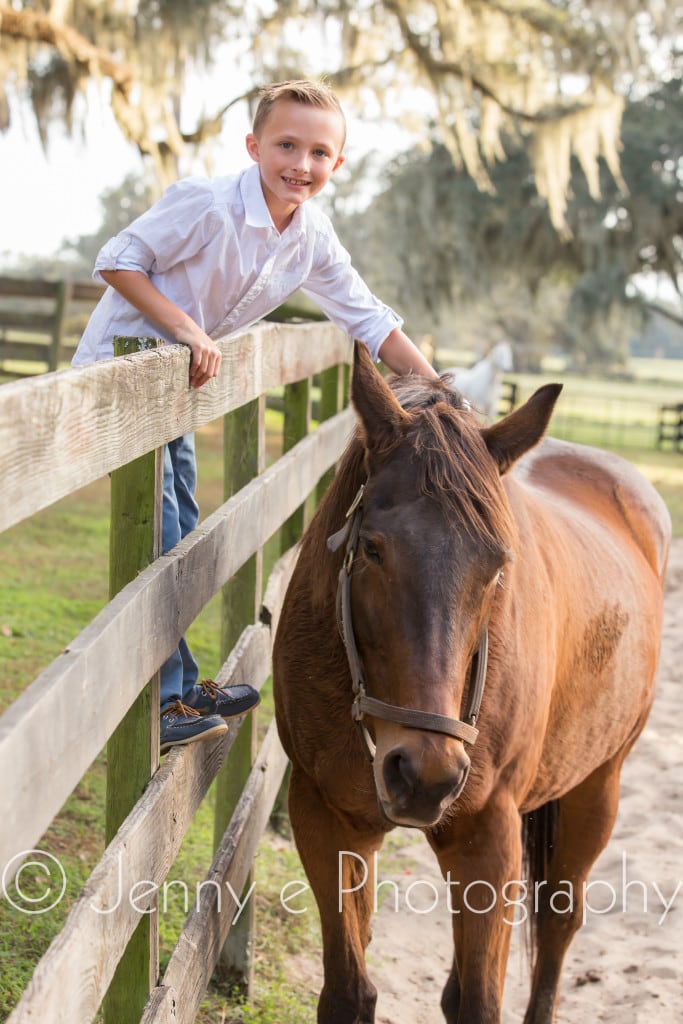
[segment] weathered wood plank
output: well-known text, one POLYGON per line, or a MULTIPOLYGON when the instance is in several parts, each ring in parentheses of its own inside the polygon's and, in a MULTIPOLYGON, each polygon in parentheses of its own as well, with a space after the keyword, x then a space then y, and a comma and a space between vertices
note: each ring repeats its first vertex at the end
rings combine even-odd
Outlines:
POLYGON ((272 631, 274 636, 289 582, 298 558, 299 548, 295 547, 284 553, 274 566, 269 577, 261 608, 260 619, 267 625, 272 625, 272 631))
POLYGON ((220 343, 224 358, 219 376, 198 390, 188 387, 189 349, 183 346, 165 346, 157 351, 103 361, 84 368, 66 370, 4 385, 0 390, 0 477, 3 481, 3 498, 0 508, 0 531, 158 446, 203 425, 257 397, 270 388, 305 378, 335 363, 351 360, 351 343, 347 336, 327 322, 304 325, 265 324, 220 343))
POLYGON ((94 1017, 129 940, 171 868, 184 834, 237 732, 237 722, 218 740, 175 749, 170 753, 97 865, 69 914, 63 927, 39 963, 21 999, 6 1024, 28 1024, 37 1020, 48 1021, 52 1024, 72 1024, 90 1020, 94 1017))
POLYGON ((27 278, 17 278, 4 275, 0 275, 0 296, 42 297, 56 298, 60 282, 41 279, 27 278))
MULTIPOLYGON (((5 297, 32 298, 43 298, 56 299, 58 295, 60 286, 66 282, 54 280, 16 278, 5 275, 0 275, 0 296, 5 297)), ((76 280, 68 282, 71 289, 71 300, 95 304, 103 294, 106 287, 92 280, 76 280)))
MULTIPOLYGON (((6 1024, 26 1024, 38 1020, 64 1024, 90 1020, 96 1012, 130 936, 161 887, 175 859, 188 826, 239 732, 239 721, 231 721, 228 734, 218 740, 173 749, 103 855, 70 912, 63 928, 39 963, 30 982, 6 1024)), ((216 679, 221 686, 248 680, 259 689, 270 673, 272 643, 279 613, 295 560, 290 552, 274 569, 267 588, 268 602, 273 618, 270 626, 260 623, 247 627, 216 679)), ((142 1020, 147 1023, 168 1021, 169 996, 156 990, 148 1003, 142 1020)))
POLYGON ((71 298, 72 302, 78 301, 95 303, 99 300, 106 290, 104 286, 94 281, 84 280, 72 281, 72 291, 71 298))
MULTIPOLYGON (((224 419, 224 499, 229 499, 265 468, 265 395, 226 415, 224 419)), ((224 658, 231 649, 242 630, 257 617, 261 600, 262 580, 262 549, 259 549, 226 583, 222 591, 221 636, 221 652, 224 658)), ((243 730, 228 759, 217 776, 214 818, 214 848, 218 847, 250 772, 257 746, 258 713, 250 716, 249 727, 243 730)), ((255 916, 251 906, 231 934, 221 959, 222 971, 232 976, 245 995, 249 995, 254 967, 249 955, 255 916)))
POLYGON ((26 361, 32 361, 41 362, 47 364, 48 360, 50 343, 47 341, 43 342, 23 341, 16 340, 8 341, 0 340, 0 360, 5 361, 12 360, 25 362, 26 361))
POLYGON ((2 818, 13 822, 13 828, 0 833, 0 872, 16 852, 33 847, 141 690, 209 600, 233 573, 270 537, 316 483, 322 473, 339 458, 353 425, 353 414, 347 410, 326 422, 204 521, 169 554, 161 557, 125 588, 15 702, 0 719, 0 777, 17 780, 6 792, 2 818), (41 736, 41 759, 34 758, 35 736, 41 736))
MULTIPOLYGON (((232 894, 242 894, 261 835, 266 824, 288 762, 277 735, 276 723, 272 721, 267 734, 229 826, 218 849, 201 892, 201 896, 190 914, 172 955, 163 979, 164 985, 177 989, 176 1018, 183 1024, 192 1024, 237 909, 237 904, 232 894)), ((158 1024, 164 1017, 150 1018, 148 1024, 158 1024)))
POLYGON ((24 309, 20 310, 0 310, 0 329, 18 329, 38 333, 44 333, 52 336, 55 320, 54 313, 43 313, 32 310, 24 309))
POLYGON ((177 1020, 176 1012, 177 994, 174 989, 167 986, 157 986, 152 992, 141 1019, 140 1024, 174 1024, 177 1020))

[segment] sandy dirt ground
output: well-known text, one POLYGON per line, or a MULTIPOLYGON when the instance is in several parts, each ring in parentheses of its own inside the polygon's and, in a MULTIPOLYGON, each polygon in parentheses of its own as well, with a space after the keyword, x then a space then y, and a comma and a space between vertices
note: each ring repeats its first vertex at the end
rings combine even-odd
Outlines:
MULTIPOLYGON (((666 608, 658 693, 650 720, 623 768, 620 812, 609 844, 594 866, 587 900, 595 910, 587 913, 586 924, 575 938, 565 962, 557 1024, 652 1024, 674 1024, 683 1018, 683 540, 674 541, 667 579, 666 608)), ((391 843, 390 869, 384 870, 380 854, 378 878, 396 881, 398 889, 398 911, 394 897, 383 901, 373 923, 373 937, 367 958, 370 974, 378 989, 377 1024, 444 1024, 438 1001, 453 957, 445 886, 428 845, 420 834, 404 829, 398 849, 391 843)), ((529 991, 529 971, 522 928, 515 926, 504 999, 503 1024, 522 1024, 529 991)), ((322 978, 318 962, 299 962, 300 980, 319 990, 322 978)))

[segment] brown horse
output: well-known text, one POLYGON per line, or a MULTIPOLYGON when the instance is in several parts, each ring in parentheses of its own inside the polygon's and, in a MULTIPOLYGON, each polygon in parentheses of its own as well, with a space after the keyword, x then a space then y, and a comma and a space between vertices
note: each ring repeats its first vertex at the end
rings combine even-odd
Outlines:
POLYGON ((612 830, 617 810, 621 764, 643 727, 653 700, 671 519, 659 496, 634 468, 619 458, 584 446, 542 439, 561 386, 544 385, 524 406, 486 429, 445 381, 410 376, 385 383, 362 346, 357 346, 351 391, 360 426, 303 541, 276 637, 274 671, 277 718, 282 742, 292 762, 289 802, 292 828, 321 915, 325 980, 317 1011, 319 1024, 372 1024, 377 994, 364 966, 373 910, 373 856, 394 824, 422 829, 448 883, 455 959, 440 1002, 448 1024, 499 1023, 512 920, 510 907, 528 891, 536 938, 532 986, 525 1024, 549 1024, 553 1018, 563 957, 582 917, 584 882, 612 830))

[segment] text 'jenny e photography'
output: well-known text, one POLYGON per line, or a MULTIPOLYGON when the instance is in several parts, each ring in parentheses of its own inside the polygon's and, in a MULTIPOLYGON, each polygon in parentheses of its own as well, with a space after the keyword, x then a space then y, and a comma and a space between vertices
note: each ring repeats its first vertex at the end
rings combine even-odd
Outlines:
MULTIPOLYGON (((336 875, 338 908, 342 913, 344 901, 363 891, 372 898, 373 913, 383 911, 423 915, 443 912, 453 915, 464 913, 485 914, 502 909, 504 922, 512 926, 521 925, 543 905, 560 915, 569 914, 581 905, 584 925, 593 917, 611 913, 655 915, 658 926, 662 926, 676 901, 683 882, 679 880, 663 886, 655 880, 635 877, 625 851, 621 857, 621 871, 618 881, 594 878, 584 882, 578 894, 570 880, 528 882, 524 879, 511 879, 497 887, 485 879, 471 880, 465 884, 448 873, 439 880, 406 873, 398 879, 381 877, 378 853, 374 853, 372 864, 353 851, 339 850, 336 875), (349 884, 350 868, 354 871, 354 882, 349 884)), ((237 921, 257 891, 253 880, 246 890, 237 892, 229 880, 206 879, 190 885, 182 879, 167 878, 162 884, 150 879, 131 879, 125 869, 123 854, 119 854, 116 875, 106 887, 106 893, 89 900, 91 912, 101 915, 114 914, 125 902, 136 914, 163 914, 180 904, 187 915, 192 905, 199 907, 210 897, 219 913, 226 907, 237 921)), ((59 858, 47 851, 34 849, 18 853, 5 867, 2 877, 2 895, 14 910, 28 915, 45 914, 57 907, 67 893, 68 875, 59 858)), ((269 897, 278 901, 285 913, 303 915, 314 907, 307 880, 294 877, 269 897)))

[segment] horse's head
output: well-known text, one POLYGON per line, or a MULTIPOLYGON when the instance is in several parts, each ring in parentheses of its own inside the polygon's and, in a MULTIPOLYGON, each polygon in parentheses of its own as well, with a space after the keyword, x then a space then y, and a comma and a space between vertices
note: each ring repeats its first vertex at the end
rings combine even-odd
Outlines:
POLYGON ((385 815, 395 823, 425 827, 436 823, 464 787, 470 764, 467 747, 477 732, 442 731, 432 726, 443 719, 460 720, 465 706, 472 664, 494 606, 499 577, 516 544, 515 524, 499 477, 542 437, 561 387, 552 384, 540 389, 527 404, 494 426, 482 429, 458 393, 441 381, 412 376, 394 379, 391 388, 378 373, 364 347, 356 346, 351 396, 359 418, 367 476, 351 572, 350 618, 369 702, 362 721, 376 744, 374 772, 378 797, 385 815), (380 705, 419 710, 438 717, 402 725, 400 716, 383 714, 380 705))
POLYGON ((506 341, 500 341, 492 349, 489 357, 494 367, 500 372, 504 373, 513 371, 513 357, 511 345, 506 341))

